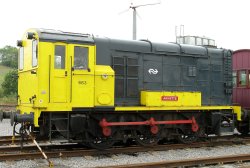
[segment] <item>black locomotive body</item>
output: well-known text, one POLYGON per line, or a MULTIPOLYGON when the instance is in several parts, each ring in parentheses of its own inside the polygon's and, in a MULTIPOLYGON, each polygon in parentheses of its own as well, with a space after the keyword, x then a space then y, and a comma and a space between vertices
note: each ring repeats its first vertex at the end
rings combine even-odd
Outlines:
POLYGON ((232 83, 232 52, 229 50, 213 48, 208 48, 199 46, 183 45, 172 43, 161 44, 157 43, 153 43, 147 40, 135 41, 116 40, 105 38, 95 38, 96 48, 96 64, 112 66, 115 72, 115 103, 118 105, 130 106, 132 105, 136 106, 140 105, 140 91, 145 90, 164 91, 162 90, 173 91, 200 91, 202 94, 202 105, 231 105, 232 83))

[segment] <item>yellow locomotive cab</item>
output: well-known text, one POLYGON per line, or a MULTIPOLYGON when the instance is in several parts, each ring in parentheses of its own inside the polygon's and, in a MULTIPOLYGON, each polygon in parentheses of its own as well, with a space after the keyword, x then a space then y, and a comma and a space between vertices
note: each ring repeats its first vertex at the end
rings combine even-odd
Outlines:
POLYGON ((26 113, 34 112, 35 116, 34 121, 35 126, 38 126, 38 119, 42 110, 43 112, 50 111, 58 112, 67 111, 72 111, 73 108, 89 108, 99 106, 105 107, 106 106, 110 107, 114 106, 114 71, 108 66, 96 65, 95 46, 92 39, 89 35, 79 35, 82 39, 77 39, 74 35, 66 34, 60 39, 50 39, 46 37, 50 34, 45 31, 41 30, 30 29, 24 34, 20 51, 18 89, 18 108, 21 114, 26 113))

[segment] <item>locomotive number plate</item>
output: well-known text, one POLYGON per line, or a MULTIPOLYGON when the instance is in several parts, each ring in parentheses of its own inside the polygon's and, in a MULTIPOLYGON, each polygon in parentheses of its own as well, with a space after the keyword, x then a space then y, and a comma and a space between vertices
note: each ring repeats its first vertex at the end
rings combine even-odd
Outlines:
POLYGON ((178 101, 178 96, 162 96, 161 99, 163 101, 178 101))
POLYGON ((81 85, 86 85, 88 83, 85 81, 78 81, 78 84, 81 85))

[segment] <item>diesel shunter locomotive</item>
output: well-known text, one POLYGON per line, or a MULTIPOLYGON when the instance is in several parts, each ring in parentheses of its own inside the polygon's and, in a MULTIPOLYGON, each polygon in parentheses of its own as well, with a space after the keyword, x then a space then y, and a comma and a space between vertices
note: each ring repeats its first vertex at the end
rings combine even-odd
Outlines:
POLYGON ((176 139, 184 143, 194 142, 201 137, 205 137, 211 134, 222 135, 226 133, 232 133, 237 124, 241 119, 241 107, 232 105, 231 101, 232 89, 232 54, 230 50, 198 46, 182 45, 174 43, 159 44, 147 40, 131 41, 94 37, 90 35, 42 29, 29 29, 18 43, 19 48, 18 95, 17 112, 9 114, 1 113, 0 119, 10 117, 13 124, 21 123, 23 129, 30 129, 35 135, 50 138, 59 133, 68 141, 82 143, 98 149, 111 147, 116 142, 126 142, 131 139, 141 145, 150 146, 154 145, 161 141, 166 141, 170 139, 176 139))

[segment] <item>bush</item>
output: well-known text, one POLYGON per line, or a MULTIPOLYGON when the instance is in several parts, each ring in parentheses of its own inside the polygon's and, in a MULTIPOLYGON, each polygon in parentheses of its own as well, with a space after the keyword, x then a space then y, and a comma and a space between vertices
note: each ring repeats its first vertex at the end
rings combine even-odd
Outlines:
POLYGON ((0 88, 0 98, 4 97, 3 90, 4 89, 0 88))
POLYGON ((1 62, 1 64, 9 67, 16 68, 17 68, 18 62, 18 49, 16 47, 8 46, 3 47, 5 48, 0 48, 1 62))
POLYGON ((14 95, 12 94, 16 95, 17 93, 17 85, 18 75, 17 70, 12 70, 6 74, 4 78, 4 82, 2 83, 3 95, 5 96, 10 95, 14 95))

